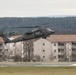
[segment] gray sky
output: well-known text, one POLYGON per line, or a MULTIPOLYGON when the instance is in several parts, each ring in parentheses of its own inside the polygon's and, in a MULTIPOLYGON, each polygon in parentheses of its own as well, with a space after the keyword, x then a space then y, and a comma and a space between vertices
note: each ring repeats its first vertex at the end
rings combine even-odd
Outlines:
POLYGON ((34 17, 45 16, 49 16, 64 15, 69 15, 67 16, 71 15, 75 15, 76 17, 76 0, 0 0, 0 17, 34 17))

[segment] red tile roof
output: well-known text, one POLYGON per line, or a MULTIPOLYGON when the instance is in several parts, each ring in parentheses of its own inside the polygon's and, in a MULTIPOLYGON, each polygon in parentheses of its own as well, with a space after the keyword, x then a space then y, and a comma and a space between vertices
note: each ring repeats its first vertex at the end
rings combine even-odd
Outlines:
POLYGON ((2 37, 0 37, 0 44, 4 43, 4 41, 2 37))
MULTIPOLYGON (((52 42, 76 42, 76 35, 52 35, 46 39, 49 41, 52 42)), ((0 44, 4 43, 4 41, 2 37, 0 37, 0 44)), ((21 35, 17 36, 11 36, 14 38, 20 37, 21 35)))
POLYGON ((76 42, 76 35, 51 35, 51 36, 47 38, 50 42, 76 42))

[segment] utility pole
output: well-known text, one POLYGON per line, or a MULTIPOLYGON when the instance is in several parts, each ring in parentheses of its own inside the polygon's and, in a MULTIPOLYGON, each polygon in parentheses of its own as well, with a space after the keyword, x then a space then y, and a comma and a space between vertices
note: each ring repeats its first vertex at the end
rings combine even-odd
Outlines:
POLYGON ((28 60, 30 63, 30 44, 31 43, 27 42, 27 46, 28 56, 28 60))

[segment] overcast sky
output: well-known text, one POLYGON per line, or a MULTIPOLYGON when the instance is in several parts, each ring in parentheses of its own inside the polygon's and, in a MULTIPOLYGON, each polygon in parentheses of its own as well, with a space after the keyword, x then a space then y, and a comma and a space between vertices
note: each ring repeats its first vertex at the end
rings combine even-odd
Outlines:
POLYGON ((72 15, 76 16, 76 0, 0 0, 0 17, 35 17, 46 16, 50 16, 63 15, 61 16, 65 15, 69 16, 70 15, 71 16, 72 15))

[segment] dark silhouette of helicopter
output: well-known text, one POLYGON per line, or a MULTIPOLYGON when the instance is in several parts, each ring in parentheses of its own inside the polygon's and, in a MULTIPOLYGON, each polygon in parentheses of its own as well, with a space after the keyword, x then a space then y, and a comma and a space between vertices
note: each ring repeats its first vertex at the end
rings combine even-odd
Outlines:
POLYGON ((46 24, 42 24, 41 26, 36 26, 24 27, 14 27, 17 28, 36 28, 27 32, 21 36, 12 40, 8 39, 5 35, 2 34, 1 36, 5 42, 6 43, 14 43, 27 40, 34 39, 42 37, 42 38, 46 38, 50 35, 54 33, 55 33, 55 31, 50 29, 51 28, 44 28, 40 27, 47 24, 48 23, 44 23, 46 24))

